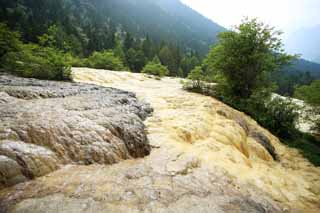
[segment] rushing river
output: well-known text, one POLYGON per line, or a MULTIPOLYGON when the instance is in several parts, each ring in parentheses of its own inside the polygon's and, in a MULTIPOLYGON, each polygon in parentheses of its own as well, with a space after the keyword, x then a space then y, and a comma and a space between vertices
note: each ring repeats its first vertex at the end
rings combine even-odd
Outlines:
MULTIPOLYGON (((76 213, 95 212, 182 212, 320 212, 320 168, 316 168, 300 155, 297 150, 286 147, 275 137, 247 116, 210 97, 184 91, 178 78, 164 78, 159 80, 140 74, 81 68, 73 68, 73 81, 99 85, 134 92, 140 100, 150 104, 155 111, 144 122, 150 144, 152 148, 150 155, 137 159, 119 160, 117 164, 67 165, 46 175, 0 191, 0 213, 2 204, 12 212, 36 213, 41 212, 51 213, 60 212, 76 213)), ((89 124, 84 121, 81 126, 87 140, 96 141, 85 133, 89 124)), ((67 146, 69 151, 76 151, 72 141, 67 146)), ((134 119, 125 121, 122 125, 134 125, 134 119)), ((90 96, 92 107, 100 103, 90 96)), ((103 128, 99 128, 100 134, 111 134, 103 128)), ((72 109, 73 101, 62 102, 72 109)), ((102 149, 98 149, 91 155, 96 156, 102 149)), ((101 117, 101 122, 109 117, 101 117)))
POLYGON ((259 127, 253 120, 212 98, 183 91, 179 79, 165 78, 160 81, 143 75, 124 72, 115 72, 79 68, 73 70, 75 81, 95 84, 122 89, 136 93, 139 98, 151 104, 154 109, 154 113, 146 122, 151 145, 163 151, 156 150, 160 159, 162 152, 175 153, 182 158, 186 156, 195 160, 191 163, 220 168, 228 173, 234 180, 243 184, 253 185, 270 195, 274 199, 290 206, 306 207, 311 206, 319 207, 320 195, 320 169, 314 167, 299 155, 297 151, 286 147, 267 131, 259 127), (239 123, 239 119, 244 119, 250 129, 255 129, 268 137, 279 156, 280 161, 274 161, 270 155, 265 149, 246 133, 239 123))

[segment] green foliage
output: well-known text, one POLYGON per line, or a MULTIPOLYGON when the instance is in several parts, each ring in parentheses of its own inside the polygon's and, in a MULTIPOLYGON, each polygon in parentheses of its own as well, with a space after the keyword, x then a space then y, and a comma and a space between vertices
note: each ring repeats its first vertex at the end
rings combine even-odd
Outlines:
POLYGON ((170 71, 173 71, 174 67, 174 58, 171 51, 170 50, 168 46, 163 46, 160 51, 159 54, 159 58, 162 64, 166 66, 167 66, 170 71))
POLYGON ((70 53, 66 53, 65 55, 65 59, 66 63, 73 67, 85 67, 89 66, 88 63, 88 59, 86 58, 82 58, 75 56, 70 53))
POLYGON ((296 88, 294 95, 294 97, 305 101, 309 104, 313 105, 314 106, 320 106, 320 80, 315 80, 317 81, 313 81, 310 85, 307 85, 296 88))
POLYGON ((272 73, 270 76, 270 81, 275 82, 277 86, 276 93, 281 95, 286 96, 292 97, 294 93, 296 87, 310 84, 314 79, 313 75, 312 77, 310 73, 311 72, 300 72, 296 71, 296 72, 287 71, 282 69, 281 71, 272 73))
POLYGON ((113 51, 116 57, 120 58, 121 61, 124 62, 126 61, 126 56, 125 54, 123 45, 120 38, 117 37, 115 43, 115 47, 113 51))
MULTIPOLYGON (((217 32, 224 30, 222 27, 200 16, 194 11, 180 3, 178 7, 172 7, 164 1, 159 1, 141 0, 137 1, 127 0, 110 0, 106 1, 96 0, 47 0, 43 1, 37 0, 30 1, 24 0, 15 1, 11 0, 1 0, 1 6, 0 21, 8 22, 11 29, 18 29, 22 34, 24 41, 31 42, 38 42, 38 37, 46 33, 49 26, 55 25, 62 29, 68 36, 75 36, 82 46, 82 52, 81 56, 89 56, 95 51, 100 51, 114 48, 114 41, 115 33, 120 34, 124 39, 125 32, 130 32, 131 36, 138 40, 146 37, 146 31, 150 40, 159 42, 164 40, 183 45, 183 50, 195 49, 203 55, 208 51, 208 48, 215 40, 217 32)), ((151 56, 146 54, 149 61, 155 56, 152 52, 151 56)), ((127 50, 134 47, 129 45, 127 50)))
POLYGON ((126 33, 126 36, 124 42, 124 47, 126 50, 130 50, 129 49, 134 47, 134 43, 135 43, 134 39, 131 34, 132 33, 126 33))
POLYGON ((18 51, 22 43, 21 43, 20 39, 20 35, 18 32, 14 32, 10 31, 6 24, 2 23, 0 23, 0 62, 4 55, 5 55, 9 52, 18 51))
POLYGON ((188 56, 190 55, 186 55, 182 58, 181 63, 181 67, 183 71, 183 77, 187 77, 190 71, 201 64, 199 59, 196 55, 188 56))
POLYGON ((152 75, 159 76, 160 78, 169 74, 169 71, 167 67, 162 65, 160 62, 159 58, 156 55, 152 61, 146 64, 142 71, 142 73, 144 73, 152 75))
MULTIPOLYGON (((294 57, 284 53, 281 47, 281 42, 278 38, 279 33, 272 30, 274 29, 258 22, 255 20, 247 20, 238 27, 235 31, 226 32, 219 34, 219 43, 214 47, 202 65, 202 70, 199 66, 190 73, 190 78, 200 82, 201 80, 214 81, 218 82, 218 85, 208 86, 212 84, 206 82, 202 83, 196 83, 183 88, 193 91, 213 96, 235 108, 248 114, 261 125, 266 128, 279 137, 282 141, 288 145, 299 149, 303 155, 316 165, 320 165, 320 150, 319 145, 316 145, 316 139, 310 135, 304 134, 297 130, 295 125, 297 121, 299 108, 289 99, 278 98, 278 97, 271 98, 271 93, 275 87, 270 80, 268 74, 278 70, 283 65, 288 63, 294 57)), ((318 83, 317 82, 309 88, 303 87, 297 90, 297 96, 303 96, 308 97, 310 103, 317 103, 319 91, 318 83), (309 92, 310 98, 305 94, 309 92)))
POLYGON ((296 131, 295 126, 299 115, 297 112, 298 108, 299 107, 289 100, 284 99, 280 98, 274 98, 265 100, 265 98, 259 97, 253 97, 246 101, 245 106, 240 106, 240 109, 250 115, 263 126, 282 138, 290 138, 296 131))
MULTIPOLYGON (((289 100, 278 98, 270 98, 270 93, 267 92, 256 93, 250 97, 252 98, 239 100, 238 98, 235 99, 220 93, 216 91, 217 87, 206 87, 206 84, 202 84, 201 90, 190 87, 183 87, 191 91, 213 96, 234 108, 244 112, 249 115, 261 125, 269 130, 280 138, 282 142, 291 147, 296 148, 300 151, 303 156, 316 166, 320 166, 320 153, 319 140, 312 135, 299 132, 295 127, 295 123, 297 122, 298 115, 297 111, 299 108, 289 100), (208 91, 209 88, 212 91, 208 91)), ((320 124, 317 120, 315 128, 319 128, 320 124)))
POLYGON ((203 79, 203 74, 201 66, 197 66, 189 73, 188 78, 189 79, 192 81, 193 87, 193 88, 197 89, 201 88, 201 82, 203 79))
POLYGON ((294 95, 297 99, 304 100, 306 103, 311 105, 311 107, 306 113, 309 115, 305 118, 307 119, 314 123, 312 129, 316 134, 320 135, 320 80, 315 80, 317 81, 313 81, 310 85, 307 85, 296 88, 294 95))
POLYGON ((127 53, 127 63, 131 71, 136 72, 140 72, 144 66, 146 62, 146 59, 142 50, 136 50, 132 48, 130 48, 127 53))
POLYGON ((316 119, 318 120, 315 120, 314 125, 312 129, 319 137, 320 135, 320 119, 316 119))
POLYGON ((146 58, 149 60, 151 60, 155 53, 153 52, 155 52, 155 48, 152 41, 150 39, 148 35, 144 41, 143 41, 141 45, 142 45, 142 49, 144 53, 146 58))
POLYGON ((116 57, 114 53, 112 51, 108 50, 107 51, 99 52, 94 52, 87 60, 87 65, 90 67, 98 69, 117 70, 117 71, 124 70, 125 68, 120 58, 116 57))
POLYGON ((278 70, 282 66, 289 63, 293 57, 284 53, 282 48, 282 44, 279 38, 280 32, 274 30, 274 29, 259 22, 255 19, 250 20, 245 19, 243 23, 234 30, 220 33, 218 37, 220 42, 211 50, 207 60, 209 73, 216 75, 221 72, 230 89, 231 95, 241 98, 249 98, 254 92, 256 90, 262 87, 267 87, 270 82, 267 79, 267 74, 278 70))
POLYGON ((78 39, 73 35, 68 35, 64 32, 62 28, 57 26, 58 25, 53 25, 48 28, 48 29, 46 33, 38 37, 40 46, 49 47, 58 49, 66 53, 68 52, 72 52, 74 54, 81 55, 82 53, 82 45, 78 39))
POLYGON ((289 146, 290 147, 298 149, 303 156, 316 166, 320 167, 320 155, 319 140, 315 137, 309 134, 303 133, 298 133, 295 135, 296 136, 289 139, 282 139, 281 142, 289 146))
POLYGON ((157 55, 153 58, 152 62, 155 64, 161 64, 161 62, 158 56, 157 55))
POLYGON ((4 66, 5 70, 14 74, 24 77, 28 77, 41 79, 56 80, 70 80, 70 67, 65 62, 65 57, 63 53, 55 49, 47 47, 41 47, 35 44, 24 44, 20 46, 20 50, 15 52, 14 51, 7 53, 4 57, 4 66))

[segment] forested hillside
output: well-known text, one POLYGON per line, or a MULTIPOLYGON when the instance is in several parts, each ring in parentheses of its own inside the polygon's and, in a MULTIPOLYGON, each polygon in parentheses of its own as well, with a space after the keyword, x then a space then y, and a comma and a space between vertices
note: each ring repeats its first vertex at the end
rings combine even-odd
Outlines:
POLYGON ((201 59, 208 51, 210 47, 215 41, 216 35, 224 29, 183 4, 177 0, 107 0, 95 0, 91 1, 85 0, 36 0, 32 1, 24 0, 1 0, 1 10, 0 21, 6 23, 11 29, 21 32, 23 41, 39 43, 39 36, 46 34, 55 37, 55 46, 66 52, 71 52, 74 56, 87 57, 96 51, 101 51, 109 49, 117 49, 116 55, 121 58, 125 58, 126 64, 132 71, 140 71, 145 64, 157 55, 163 64, 167 66, 173 76, 185 76, 195 66, 199 64, 201 59))
POLYGON ((302 59, 297 59, 293 61, 291 65, 287 66, 284 67, 281 71, 282 72, 277 72, 273 73, 271 78, 278 86, 277 94, 278 93, 287 96, 292 96, 296 87, 302 85, 307 85, 311 83, 311 82, 315 80, 320 79, 320 64, 319 64, 302 59))
POLYGON ((292 65, 288 68, 292 68, 287 70, 293 72, 303 72, 301 71, 309 72, 311 76, 315 78, 320 79, 320 64, 312 62, 307 60, 301 59, 294 61, 292 65))
MULTIPOLYGON (((210 48, 216 41, 218 33, 226 30, 177 0, 52 0, 0 0, 1 4, 0 22, 7 24, 10 30, 20 32, 22 42, 26 43, 30 42, 57 49, 65 54, 70 54, 67 61, 74 66, 88 66, 96 68, 113 69, 119 70, 124 69, 129 69, 134 72, 141 72, 144 66, 153 61, 153 64, 149 64, 148 68, 160 67, 158 62, 168 68, 168 75, 186 77, 192 69, 201 64, 210 48)), ((288 66, 280 73, 276 73, 272 78, 279 86, 278 92, 282 94, 291 95, 296 85, 307 84, 320 76, 320 65, 303 60, 297 60, 292 66, 288 66)), ((21 49, 27 49, 28 45, 21 49)), ((166 70, 163 66, 160 70, 166 70)))
POLYGON ((56 23, 66 34, 70 43, 81 45, 86 48, 88 53, 93 50, 98 50, 102 48, 111 48, 114 44, 113 33, 131 32, 135 37, 144 38, 148 35, 154 40, 158 42, 165 41, 175 43, 186 49, 191 48, 203 54, 206 54, 210 46, 215 40, 217 33, 225 29, 207 19, 190 8, 184 5, 178 0, 91 0, 35 0, 31 1, 25 0, 1 0, 1 21, 7 21, 10 27, 21 31, 25 40, 36 42, 38 36, 46 32, 49 26, 56 23))

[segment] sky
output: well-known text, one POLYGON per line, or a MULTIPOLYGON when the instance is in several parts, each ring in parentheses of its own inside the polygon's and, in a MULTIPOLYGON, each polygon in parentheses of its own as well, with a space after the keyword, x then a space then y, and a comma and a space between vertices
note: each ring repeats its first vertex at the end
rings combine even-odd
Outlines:
POLYGON ((252 17, 256 17, 260 20, 282 31, 287 35, 303 28, 308 28, 316 25, 320 25, 320 0, 180 0, 184 3, 213 21, 227 28, 229 28, 240 23, 242 18, 245 16, 252 17))

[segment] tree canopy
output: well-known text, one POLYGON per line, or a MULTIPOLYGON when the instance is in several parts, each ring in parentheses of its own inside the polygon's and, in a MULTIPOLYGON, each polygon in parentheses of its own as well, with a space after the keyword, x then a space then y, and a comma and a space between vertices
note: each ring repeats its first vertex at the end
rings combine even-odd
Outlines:
POLYGON ((255 19, 245 19, 240 25, 233 30, 220 33, 218 37, 218 44, 214 46, 208 56, 207 63, 207 71, 213 75, 222 74, 233 96, 241 98, 249 98, 254 92, 260 88, 265 87, 270 83, 267 79, 267 74, 278 70, 282 66, 288 64, 293 57, 284 53, 282 46, 281 40, 279 37, 281 33, 255 19))
POLYGON ((315 80, 317 81, 313 81, 310 85, 306 85, 296 88, 294 95, 294 97, 298 98, 299 99, 304 100, 308 103, 315 106, 320 106, 320 80, 315 80))

